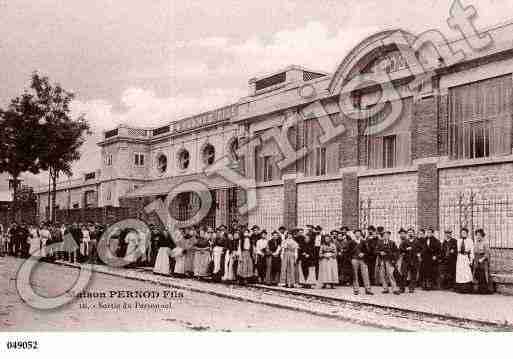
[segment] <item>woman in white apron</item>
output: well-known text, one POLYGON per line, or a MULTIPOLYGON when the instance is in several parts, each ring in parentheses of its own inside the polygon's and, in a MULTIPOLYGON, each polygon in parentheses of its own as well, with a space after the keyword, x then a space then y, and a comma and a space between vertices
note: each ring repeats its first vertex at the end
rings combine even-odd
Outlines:
POLYGON ((474 245, 472 239, 468 237, 468 230, 465 228, 463 228, 460 233, 460 237, 458 240, 458 253, 456 265, 456 278, 455 291, 462 293, 468 293, 472 292, 473 282, 473 277, 471 265, 473 261, 474 251, 474 245))

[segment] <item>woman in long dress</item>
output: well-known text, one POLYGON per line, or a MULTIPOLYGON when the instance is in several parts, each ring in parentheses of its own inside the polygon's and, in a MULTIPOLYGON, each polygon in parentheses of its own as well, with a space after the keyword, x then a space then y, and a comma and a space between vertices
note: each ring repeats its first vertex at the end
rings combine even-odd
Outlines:
POLYGON ((212 276, 215 281, 220 281, 224 274, 225 267, 224 264, 225 260, 226 244, 226 235, 224 231, 218 231, 215 235, 212 252, 213 267, 212 276))
POLYGON ((299 283, 305 288, 310 288, 316 284, 315 259, 315 250, 314 243, 311 239, 311 237, 307 235, 302 237, 302 241, 299 244, 299 283))
POLYGON ((276 285, 280 282, 281 266, 281 258, 280 254, 281 250, 281 237, 279 231, 274 231, 271 236, 271 238, 268 243, 267 251, 265 257, 266 269, 266 273, 264 283, 268 285, 276 285))
POLYGON ((158 250, 157 255, 153 272, 158 274, 169 275, 170 273, 170 260, 169 260, 172 248, 172 240, 167 232, 162 232, 159 237, 158 244, 157 242, 158 250))
MULTIPOLYGON (((224 275, 223 273, 222 281, 230 282, 236 279, 234 268, 234 263, 236 259, 237 246, 238 242, 234 238, 234 234, 228 233, 226 237, 226 250, 224 258, 224 275)), ((238 241, 238 235, 237 238, 238 241)))
POLYGON ((197 232, 192 228, 184 237, 183 247, 184 253, 184 274, 187 276, 193 276, 194 272, 194 262, 195 252, 194 247, 198 239, 197 232))
POLYGON ((238 256, 239 260, 238 262, 237 273, 239 280, 241 284, 245 284, 254 277, 254 261, 253 263, 254 243, 252 243, 250 236, 251 235, 249 230, 245 230, 243 233, 242 238, 239 239, 238 250, 238 256))
POLYGON ((39 232, 36 226, 32 225, 30 225, 29 230, 29 245, 30 243, 29 252, 30 256, 41 256, 41 242, 39 234, 39 232))
POLYGON ((329 285, 333 289, 335 284, 337 284, 339 280, 338 275, 337 252, 337 248, 332 237, 324 235, 321 240, 321 244, 319 256, 320 256, 319 271, 319 275, 318 279, 319 283, 322 283, 322 287, 325 288, 329 285))
POLYGON ((281 273, 280 282, 286 287, 294 288, 296 284, 296 270, 297 272, 296 264, 298 257, 298 249, 299 247, 297 243, 294 239, 291 233, 287 233, 285 239, 282 243, 281 248, 281 273))
POLYGON ((201 279, 210 276, 209 269, 211 258, 210 242, 209 241, 208 236, 200 236, 194 247, 194 262, 193 266, 194 270, 194 276, 201 279))
POLYGON ((138 247, 139 237, 137 232, 133 229, 132 229, 130 230, 129 230, 124 239, 127 245, 126 254, 125 252, 124 260, 129 264, 135 264, 135 263, 139 256, 138 247))
POLYGON ((44 259, 45 258, 50 255, 51 257, 52 253, 47 253, 47 249, 46 247, 51 244, 51 234, 46 224, 42 224, 39 233, 41 241, 41 255, 44 259))
POLYGON ((472 239, 468 237, 468 230, 465 228, 463 228, 460 233, 460 237, 458 240, 458 253, 456 265, 456 278, 455 291, 462 293, 468 293, 472 292, 473 282, 473 277, 471 265, 473 261, 474 253, 474 245, 472 239))
POLYGON ((485 233, 483 229, 479 229, 475 231, 474 256, 473 268, 474 270, 474 278, 477 283, 477 292, 481 294, 489 294, 493 293, 493 282, 490 275, 490 258, 491 258, 489 245, 485 239, 485 233))

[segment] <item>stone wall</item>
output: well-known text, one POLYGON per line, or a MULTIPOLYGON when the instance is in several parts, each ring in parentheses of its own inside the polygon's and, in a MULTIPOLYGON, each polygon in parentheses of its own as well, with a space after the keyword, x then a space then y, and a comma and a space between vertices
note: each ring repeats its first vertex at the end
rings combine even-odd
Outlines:
POLYGON ((279 185, 275 186, 261 187, 256 189, 257 197, 257 207, 249 213, 248 220, 249 227, 255 224, 268 230, 276 229, 283 224, 283 214, 284 210, 283 203, 284 195, 283 190, 283 186, 279 185))
POLYGON ((326 229, 331 229, 341 227, 342 197, 342 180, 337 180, 297 183, 297 221, 299 226, 304 226, 308 224, 319 225, 326 229))
POLYGON ((486 233, 491 247, 495 248, 492 263, 495 270, 506 271, 513 271, 513 255, 511 249, 513 249, 513 186, 513 163, 504 163, 465 167, 439 169, 440 224, 442 228, 451 228, 457 236, 461 226, 465 226, 472 230, 483 228, 486 233))
POLYGON ((360 177, 358 186, 360 206, 359 219, 361 226, 366 226, 370 224, 377 226, 382 226, 391 231, 394 239, 397 237, 398 230, 402 227, 406 228, 411 226, 415 227, 417 219, 417 173, 413 172, 403 173, 360 177))

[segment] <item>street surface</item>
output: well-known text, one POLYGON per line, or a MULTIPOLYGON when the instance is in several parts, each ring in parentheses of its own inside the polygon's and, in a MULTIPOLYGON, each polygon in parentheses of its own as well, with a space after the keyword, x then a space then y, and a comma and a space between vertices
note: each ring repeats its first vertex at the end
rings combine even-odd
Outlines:
MULTIPOLYGON (((16 273, 23 260, 9 257, 1 257, 0 262, 0 331, 148 331, 152 330, 167 331, 186 330, 209 331, 276 330, 379 330, 373 327, 368 327, 334 318, 329 318, 288 309, 224 298, 218 296, 184 290, 176 290, 157 284, 112 276, 100 273, 94 273, 87 293, 106 293, 107 298, 79 298, 63 308, 47 311, 32 309, 20 299, 15 286, 16 273), (111 291, 152 291, 162 294, 157 299, 117 298, 109 298, 111 291), (168 299, 161 298, 164 291, 173 291, 173 298, 168 299), (132 308, 123 308, 123 302, 130 304, 132 308), (140 306, 145 304, 152 304, 152 308, 140 306), (163 308, 154 309, 157 304, 163 308)), ((41 262, 31 280, 39 294, 53 296, 64 292, 71 287, 78 273, 78 269, 41 262)))

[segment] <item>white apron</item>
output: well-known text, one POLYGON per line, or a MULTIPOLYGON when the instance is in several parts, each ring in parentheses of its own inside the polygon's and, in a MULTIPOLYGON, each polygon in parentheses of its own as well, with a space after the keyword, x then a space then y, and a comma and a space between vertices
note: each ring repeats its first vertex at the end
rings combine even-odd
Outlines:
POLYGON ((458 253, 456 265, 456 283, 468 283, 473 281, 473 277, 471 267, 472 260, 473 254, 473 243, 471 239, 467 238, 465 241, 465 254, 461 254, 460 251, 462 243, 461 237, 458 241, 458 253))

